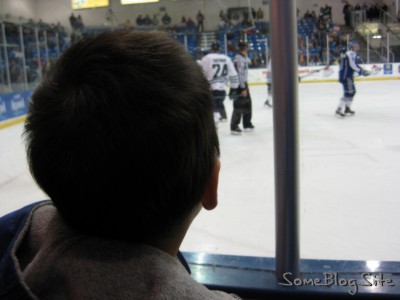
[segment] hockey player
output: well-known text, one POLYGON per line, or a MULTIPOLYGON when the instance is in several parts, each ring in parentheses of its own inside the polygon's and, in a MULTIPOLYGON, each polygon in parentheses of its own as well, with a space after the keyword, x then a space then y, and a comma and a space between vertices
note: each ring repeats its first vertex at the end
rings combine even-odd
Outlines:
POLYGON ((353 98, 356 92, 354 81, 354 72, 358 73, 363 76, 368 76, 369 72, 361 68, 358 64, 358 52, 360 48, 359 44, 356 42, 352 42, 349 51, 341 54, 340 64, 339 71, 339 81, 343 86, 344 94, 340 101, 337 109, 335 113, 338 117, 342 118, 346 116, 346 115, 351 116, 356 113, 351 109, 353 98))
POLYGON ((267 65, 266 77, 267 87, 267 98, 264 104, 270 108, 272 108, 272 69, 271 58, 269 57, 267 65))
POLYGON ((220 53, 220 44, 217 42, 213 42, 211 46, 211 52, 203 57, 200 62, 207 79, 211 85, 212 95, 214 102, 214 118, 216 125, 221 121, 226 121, 227 118, 223 102, 226 96, 227 85, 229 81, 232 89, 237 89, 239 85, 239 78, 232 61, 227 55, 220 53))
POLYGON ((245 42, 239 42, 238 46, 239 52, 235 55, 234 59, 234 63, 239 77, 239 89, 238 91, 239 95, 233 103, 233 110, 231 122, 231 133, 235 135, 239 135, 242 131, 239 127, 242 118, 243 116, 243 130, 246 131, 251 131, 255 128, 251 121, 252 115, 252 103, 247 81, 248 79, 248 68, 246 59, 248 48, 248 44, 245 42))

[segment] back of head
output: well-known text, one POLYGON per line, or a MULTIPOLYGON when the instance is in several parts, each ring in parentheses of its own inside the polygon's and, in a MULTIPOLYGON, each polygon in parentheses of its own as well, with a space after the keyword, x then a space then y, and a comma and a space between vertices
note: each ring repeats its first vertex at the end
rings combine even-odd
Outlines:
POLYGON ((240 52, 248 49, 248 43, 244 41, 239 41, 238 46, 238 48, 240 52))
POLYGON ((124 32, 126 31, 106 33, 85 39, 67 49, 32 96, 32 102, 25 126, 28 160, 32 174, 39 185, 52 199, 66 223, 82 232, 94 235, 139 241, 151 236, 162 235, 176 225, 199 203, 219 151, 219 145, 214 123, 209 85, 200 68, 179 43, 162 33, 124 32))
POLYGON ((351 41, 349 44, 350 49, 355 50, 353 51, 357 51, 358 50, 360 46, 358 42, 356 41, 351 41))
POLYGON ((214 52, 216 52, 220 51, 220 43, 218 42, 212 42, 211 46, 211 50, 214 52))

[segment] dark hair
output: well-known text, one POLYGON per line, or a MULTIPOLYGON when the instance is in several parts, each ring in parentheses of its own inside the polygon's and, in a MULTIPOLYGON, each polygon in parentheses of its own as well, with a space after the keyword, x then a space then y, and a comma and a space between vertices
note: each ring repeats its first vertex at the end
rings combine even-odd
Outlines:
POLYGON ((219 51, 220 49, 220 43, 218 42, 212 42, 211 46, 211 50, 214 51, 219 51))
POLYGON ((239 41, 238 46, 239 51, 242 51, 248 48, 248 43, 244 41, 239 41))
POLYGON ((219 143, 213 119, 213 108, 209 85, 200 68, 179 43, 162 33, 126 32, 118 31, 87 38, 70 47, 55 64, 45 79, 33 94, 31 107, 25 126, 25 132, 28 160, 31 172, 39 186, 49 195, 67 224, 85 233, 121 239, 145 240, 148 235, 156 236, 165 234, 184 219, 187 214, 199 203, 219 152, 219 143))

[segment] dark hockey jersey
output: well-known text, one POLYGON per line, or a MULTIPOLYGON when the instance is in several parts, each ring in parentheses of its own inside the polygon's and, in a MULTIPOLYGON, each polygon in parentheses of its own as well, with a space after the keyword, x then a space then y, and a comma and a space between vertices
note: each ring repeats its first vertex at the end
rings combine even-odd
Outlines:
POLYGON ((355 52, 351 50, 343 54, 342 54, 339 71, 339 81, 341 82, 345 82, 348 78, 353 79, 354 75, 354 72, 361 74, 362 70, 362 69, 358 64, 357 59, 358 61, 358 56, 356 52, 355 52))

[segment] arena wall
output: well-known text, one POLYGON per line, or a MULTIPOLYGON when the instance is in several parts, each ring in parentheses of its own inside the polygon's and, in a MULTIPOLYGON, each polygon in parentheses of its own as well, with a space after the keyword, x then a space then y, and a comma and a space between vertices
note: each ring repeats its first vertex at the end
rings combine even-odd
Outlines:
MULTIPOLYGON (((337 82, 338 80, 339 65, 334 65, 329 67, 319 66, 299 67, 299 71, 298 75, 301 83, 337 82)), ((371 75, 366 77, 358 76, 355 78, 360 81, 371 80, 400 80, 400 63, 389 63, 387 64, 368 64, 362 65, 363 69, 370 71, 371 75)), ((266 69, 262 68, 263 69, 249 69, 249 81, 250 85, 255 85, 266 84, 266 69)))
MULTIPOLYGON (((27 19, 31 18, 35 20, 41 19, 45 22, 50 23, 56 23, 60 22, 65 28, 70 30, 69 17, 72 13, 81 15, 85 26, 103 26, 106 22, 106 14, 111 8, 119 24, 125 22, 128 18, 134 25, 136 19, 139 14, 144 15, 148 14, 151 18, 155 13, 159 14, 159 20, 164 13, 163 8, 172 17, 172 24, 179 24, 182 16, 190 17, 194 20, 199 9, 205 16, 205 30, 217 30, 219 22, 219 14, 220 10, 225 10, 229 7, 248 7, 248 2, 256 10, 261 7, 264 13, 264 20, 269 22, 269 0, 178 0, 174 1, 168 0, 161 0, 157 3, 126 5, 124 6, 120 5, 120 0, 110 0, 110 6, 105 8, 85 9, 72 11, 71 0, 2 0, 0 3, 0 9, 1 15, 9 14, 17 18, 22 17, 27 19)), ((344 24, 344 20, 342 11, 344 3, 340 0, 323 1, 315 0, 297 0, 297 6, 299 10, 298 18, 302 18, 307 10, 311 11, 314 10, 318 16, 321 7, 327 4, 332 7, 332 18, 335 23, 339 25, 344 24)), ((390 12, 396 14, 396 7, 395 2, 388 0, 383 1, 387 3, 390 12)), ((354 5, 360 2, 359 0, 349 0, 349 3, 354 5)))

